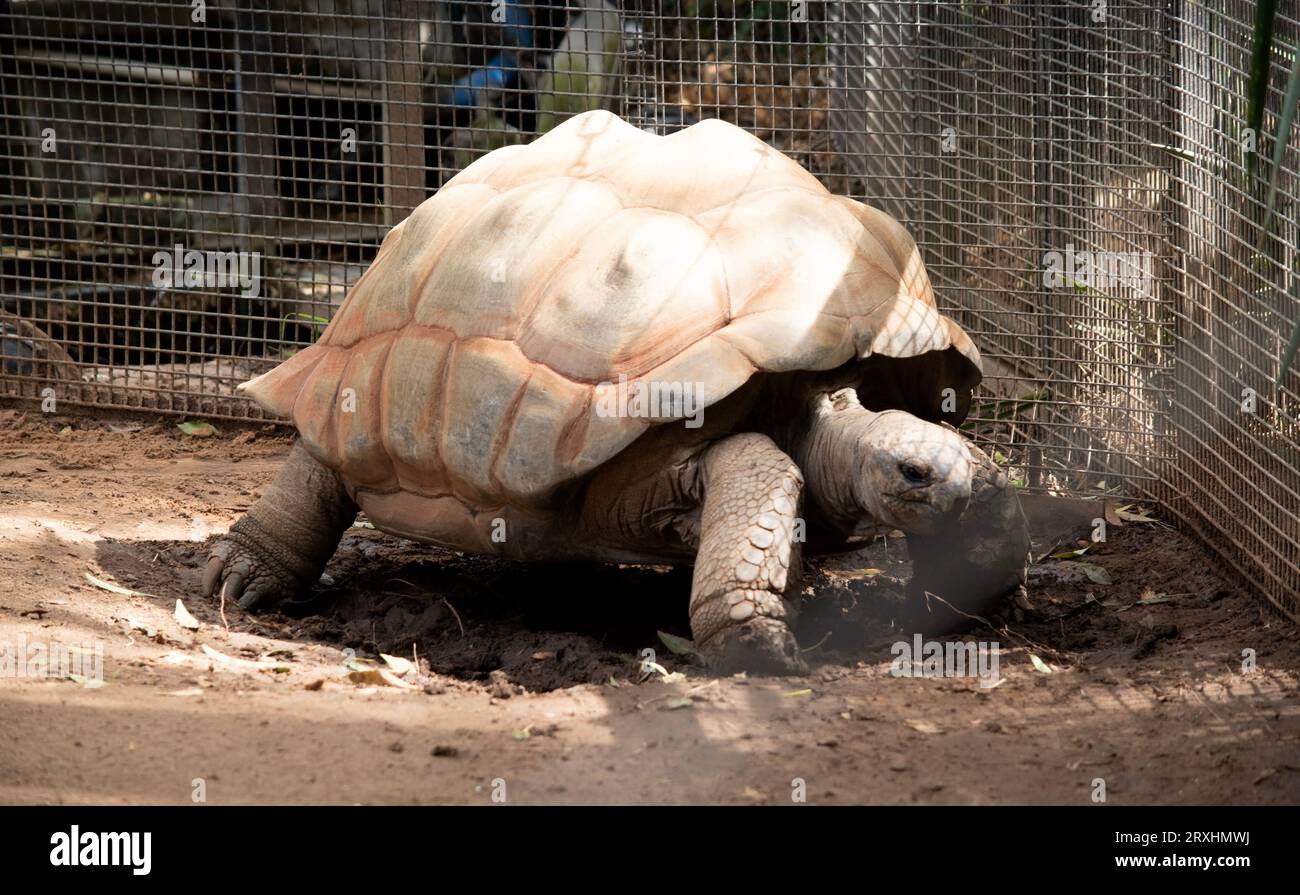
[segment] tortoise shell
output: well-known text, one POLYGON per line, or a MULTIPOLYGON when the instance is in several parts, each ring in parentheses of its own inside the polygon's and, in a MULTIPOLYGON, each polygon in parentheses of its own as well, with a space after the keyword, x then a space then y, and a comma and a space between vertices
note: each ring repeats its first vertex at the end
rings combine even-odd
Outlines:
POLYGON ((703 383, 702 407, 718 403, 759 372, 820 371, 874 356, 908 358, 953 348, 978 375, 979 353, 959 326, 937 312, 927 274, 915 245, 901 225, 881 211, 830 193, 796 162, 736 126, 710 119, 668 136, 648 134, 604 111, 578 115, 528 145, 502 147, 474 162, 388 233, 375 259, 316 344, 241 387, 269 412, 291 418, 311 456, 340 474, 352 492, 405 496, 392 506, 409 508, 414 497, 432 500, 435 514, 451 500, 464 509, 544 506, 548 495, 623 451, 651 426, 685 415, 671 412, 648 417, 604 413, 613 390, 657 383, 703 383))

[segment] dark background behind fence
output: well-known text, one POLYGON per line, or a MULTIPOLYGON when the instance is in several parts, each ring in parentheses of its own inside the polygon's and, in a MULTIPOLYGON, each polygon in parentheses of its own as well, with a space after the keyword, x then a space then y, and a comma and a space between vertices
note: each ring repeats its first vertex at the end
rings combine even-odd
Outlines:
MULTIPOLYGON (((393 224, 475 158, 499 146, 526 141, 585 108, 606 108, 661 134, 710 116, 730 120, 791 155, 835 190, 889 210, 916 235, 942 306, 962 322, 986 354, 986 379, 968 433, 991 447, 1023 488, 1064 494, 1158 500, 1274 605, 1296 618, 1300 588, 1300 411, 1294 370, 1278 389, 1279 359, 1297 313, 1297 149, 1285 154, 1274 235, 1256 252, 1263 196, 1245 173, 1242 148, 1253 4, 1240 0, 1102 3, 1080 2, 740 2, 736 0, 538 0, 290 0, 194 2, 0 2, 0 393, 64 404, 258 420, 263 414, 232 389, 314 340, 393 224), (159 284, 157 254, 177 249, 257 258, 257 292, 225 284, 159 284), (1050 252, 1118 256, 1135 276, 1097 286, 1044 282, 1050 252)), ((1294 3, 1282 3, 1274 51, 1275 85, 1258 142, 1267 157, 1299 31, 1294 3)))

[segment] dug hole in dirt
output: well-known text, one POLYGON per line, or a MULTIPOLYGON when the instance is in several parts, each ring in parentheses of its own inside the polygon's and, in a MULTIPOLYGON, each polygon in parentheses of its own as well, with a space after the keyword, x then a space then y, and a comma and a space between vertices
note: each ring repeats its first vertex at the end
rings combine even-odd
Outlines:
MULTIPOLYGON (((206 539, 225 530, 269 483, 291 444, 285 430, 219 424, 211 434, 185 434, 169 421, 50 416, 12 405, 0 410, 0 648, 49 643, 103 651, 102 681, 29 665, 0 679, 0 801, 8 803, 464 803, 1099 803, 1242 803, 1294 803, 1300 795, 1300 649, 1295 628, 1246 596, 1207 550, 1136 506, 1075 559, 1044 558, 1031 568, 1030 611, 997 626, 976 624, 966 639, 997 644, 998 679, 899 677, 891 672, 907 568, 904 542, 887 540, 859 553, 810 560, 798 636, 812 671, 802 678, 709 677, 687 652, 689 568, 511 564, 415 544, 359 525, 349 531, 320 584, 278 612, 256 615, 198 596, 206 539)), ((1034 557, 1078 549, 1081 532, 1037 525, 1034 557)))

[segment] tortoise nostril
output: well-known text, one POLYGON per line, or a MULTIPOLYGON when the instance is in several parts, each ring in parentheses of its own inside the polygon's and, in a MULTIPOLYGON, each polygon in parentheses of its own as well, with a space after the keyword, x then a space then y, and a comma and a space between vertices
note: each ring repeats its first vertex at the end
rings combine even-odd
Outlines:
POLYGON ((929 482, 931 478, 931 473, 929 468, 921 464, 910 462, 901 462, 898 468, 905 480, 912 484, 920 485, 929 482))

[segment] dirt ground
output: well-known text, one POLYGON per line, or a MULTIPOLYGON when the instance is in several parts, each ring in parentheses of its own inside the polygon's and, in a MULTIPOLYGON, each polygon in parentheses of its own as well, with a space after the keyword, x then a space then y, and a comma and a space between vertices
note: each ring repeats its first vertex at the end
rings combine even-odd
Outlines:
MULTIPOLYGON (((689 570, 603 566, 521 566, 443 551, 354 526, 314 592, 276 613, 254 615, 198 597, 205 539, 224 530, 270 480, 290 443, 282 430, 226 426, 209 438, 183 434, 170 422, 53 417, 0 406, 0 651, 34 643, 103 645, 103 686, 39 671, 0 679, 0 803, 190 803, 198 792, 210 803, 793 803, 1092 803, 1104 780, 1106 803, 1294 803, 1300 800, 1300 637, 1241 593, 1207 551, 1161 523, 1129 521, 1077 560, 1043 559, 1032 568, 1029 611, 999 627, 976 625, 968 637, 1000 644, 998 686, 967 679, 891 675, 891 644, 911 638, 896 627, 907 551, 899 540, 857 554, 812 561, 798 634, 812 670, 802 678, 712 677, 667 647, 658 632, 688 638, 689 570), (380 652, 415 661, 415 669, 372 664, 380 652), (173 616, 179 598, 198 623, 192 630, 173 616), (640 672, 645 648, 654 649, 658 669, 640 672)), ((1057 526, 1036 532, 1035 556, 1070 549, 1057 526)))

